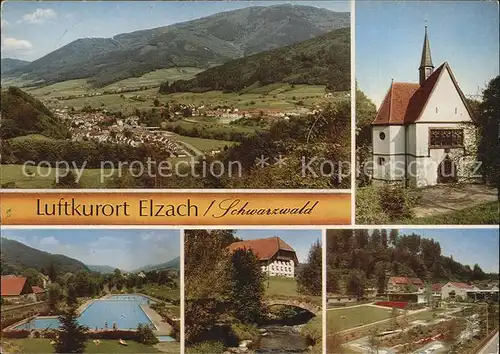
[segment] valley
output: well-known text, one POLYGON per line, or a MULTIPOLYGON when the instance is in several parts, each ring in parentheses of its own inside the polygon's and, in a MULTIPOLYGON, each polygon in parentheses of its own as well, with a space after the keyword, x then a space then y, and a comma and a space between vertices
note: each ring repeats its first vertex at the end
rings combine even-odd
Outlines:
POLYGON ((78 39, 32 62, 2 58, 2 115, 6 123, 0 129, 3 145, 1 183, 4 188, 222 188, 234 187, 250 188, 252 183, 259 183, 262 188, 283 188, 282 183, 314 188, 348 187, 349 179, 327 176, 314 180, 291 179, 289 171, 274 171, 274 166, 256 168, 255 161, 264 151, 271 160, 283 155, 291 161, 290 168, 300 169, 301 152, 320 146, 319 157, 339 162, 348 158, 350 146, 349 122, 350 82, 350 36, 348 14, 314 7, 285 4, 241 9, 219 14, 167 26, 117 35, 112 38, 84 38, 78 39), (199 162, 225 166, 238 163, 238 171, 226 170, 226 175, 203 179, 197 178, 199 162), (150 160, 154 161, 153 173, 139 173, 150 160), (175 176, 158 174, 163 163, 175 176), (263 176, 278 173, 282 176, 273 180, 263 176), (265 28, 277 36, 264 35, 265 28), (201 38, 208 39, 201 50, 201 38), (34 161, 34 166, 26 166, 26 161, 34 161), (66 166, 61 170, 61 162, 69 162, 66 166), (76 55, 86 52, 85 58, 76 55))

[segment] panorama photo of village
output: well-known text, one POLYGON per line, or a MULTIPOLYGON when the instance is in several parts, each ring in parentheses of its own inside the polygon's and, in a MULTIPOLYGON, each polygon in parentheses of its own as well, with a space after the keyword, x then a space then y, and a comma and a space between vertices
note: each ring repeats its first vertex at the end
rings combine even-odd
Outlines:
POLYGON ((184 252, 185 276, 185 353, 323 353, 322 314, 322 288, 323 280, 321 230, 275 230, 271 229, 257 230, 186 230, 184 252))
POLYGON ((358 1, 356 6, 356 80, 358 84, 356 102, 356 153, 357 157, 356 222, 363 225, 468 224, 472 225, 499 224, 499 199, 498 189, 499 174, 498 154, 499 150, 498 127, 500 123, 499 28, 500 21, 498 3, 492 2, 456 1, 441 2, 419 1, 358 1))
POLYGON ((180 264, 181 238, 179 230, 25 229, 10 230, 2 229, 1 248, 1 353, 21 353, 180 353, 181 312, 180 307, 180 264))
POLYGON ((114 2, 7 2, 2 4, 2 67, 1 182, 3 188, 350 188, 350 92, 350 24, 349 1, 315 2, 264 1, 260 2, 175 2, 114 2), (302 176, 303 159, 308 167, 302 176))
POLYGON ((383 354, 406 353, 424 354, 453 353, 467 354, 472 353, 493 354, 498 352, 499 290, 499 229, 451 229, 384 229, 328 230, 326 235, 327 279, 326 337, 327 353, 376 353, 383 354))

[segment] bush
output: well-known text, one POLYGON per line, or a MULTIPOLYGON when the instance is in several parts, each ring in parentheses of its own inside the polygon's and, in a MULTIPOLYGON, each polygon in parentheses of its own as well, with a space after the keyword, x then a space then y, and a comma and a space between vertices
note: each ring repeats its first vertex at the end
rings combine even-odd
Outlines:
POLYGON ((373 185, 357 189, 356 196, 356 213, 357 223, 364 224, 381 224, 409 219, 414 216, 412 209, 416 203, 416 199, 412 194, 412 190, 399 185, 393 185, 385 184, 380 186, 373 185))
POLYGON ((382 209, 388 216, 390 220, 399 220, 413 217, 412 207, 414 206, 415 202, 414 198, 409 194, 409 189, 398 185, 387 185, 382 186, 379 190, 379 196, 382 209))
POLYGON ((214 341, 205 341, 207 342, 202 342, 191 347, 187 347, 186 349, 186 353, 191 354, 212 354, 223 353, 225 350, 224 344, 222 342, 214 341))
POLYGON ((140 324, 139 324, 137 328, 136 339, 137 342, 148 345, 152 345, 157 343, 159 342, 158 338, 154 335, 152 327, 150 325, 140 324))
POLYGON ((259 339, 260 335, 259 329, 254 325, 250 324, 234 323, 235 324, 231 324, 231 330, 240 343, 243 340, 251 340, 255 342, 259 339))

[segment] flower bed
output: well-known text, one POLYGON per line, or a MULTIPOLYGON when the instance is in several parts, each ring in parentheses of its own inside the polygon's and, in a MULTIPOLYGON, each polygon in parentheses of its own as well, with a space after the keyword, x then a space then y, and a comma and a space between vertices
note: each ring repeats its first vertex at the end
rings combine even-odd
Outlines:
POLYGON ((378 301, 380 302, 376 302, 375 305, 380 306, 388 307, 393 308, 405 309, 408 305, 409 304, 408 302, 398 301, 378 301))

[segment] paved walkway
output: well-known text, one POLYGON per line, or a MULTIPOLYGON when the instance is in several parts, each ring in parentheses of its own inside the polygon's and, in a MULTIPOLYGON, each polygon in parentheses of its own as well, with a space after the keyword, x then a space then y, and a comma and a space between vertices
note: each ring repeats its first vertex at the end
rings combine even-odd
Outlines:
POLYGON ((148 306, 146 305, 141 305, 141 307, 157 328, 155 332, 156 335, 170 335, 172 331, 172 327, 168 323, 163 321, 162 317, 155 311, 148 306))
POLYGON ((487 186, 482 184, 462 184, 458 185, 438 185, 421 189, 421 197, 414 209, 416 217, 434 216, 440 214, 459 210, 479 204, 495 201, 498 201, 498 193, 496 188, 487 186))

